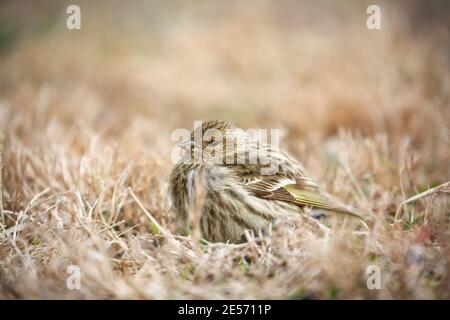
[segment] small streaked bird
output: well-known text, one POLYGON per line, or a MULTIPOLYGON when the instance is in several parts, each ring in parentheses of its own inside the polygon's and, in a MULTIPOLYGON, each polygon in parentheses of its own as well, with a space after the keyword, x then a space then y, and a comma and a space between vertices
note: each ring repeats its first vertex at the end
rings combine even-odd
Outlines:
POLYGON ((301 214, 304 207, 308 207, 352 215, 359 217, 356 213, 342 205, 319 189, 318 185, 311 180, 301 164, 288 155, 269 144, 263 143, 241 130, 224 121, 207 121, 193 131, 190 139, 179 144, 185 151, 183 156, 173 169, 170 178, 170 192, 178 226, 181 232, 189 232, 195 210, 196 194, 201 190, 203 196, 198 223, 201 235, 206 240, 216 242, 240 242, 244 240, 245 229, 252 230, 257 234, 266 230, 274 219, 289 216, 301 214), (252 154, 257 156, 252 158, 252 154))

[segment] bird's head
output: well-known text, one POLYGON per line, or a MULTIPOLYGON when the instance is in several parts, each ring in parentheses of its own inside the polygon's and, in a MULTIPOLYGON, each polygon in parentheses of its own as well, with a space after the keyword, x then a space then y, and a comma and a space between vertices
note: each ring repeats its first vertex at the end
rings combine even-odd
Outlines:
POLYGON ((182 161, 200 165, 212 165, 224 163, 227 156, 232 155, 236 145, 236 140, 243 140, 241 139, 237 139, 243 136, 239 129, 227 122, 218 120, 204 122, 191 132, 190 139, 177 145, 187 151, 182 161))

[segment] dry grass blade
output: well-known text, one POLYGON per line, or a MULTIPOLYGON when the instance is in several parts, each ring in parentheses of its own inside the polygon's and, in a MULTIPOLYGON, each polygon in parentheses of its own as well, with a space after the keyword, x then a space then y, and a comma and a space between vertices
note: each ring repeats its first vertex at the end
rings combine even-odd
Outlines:
POLYGON ((409 198, 400 203, 395 215, 394 222, 398 222, 399 220, 398 218, 404 205, 415 201, 428 196, 430 195, 442 193, 450 193, 450 181, 449 181, 440 185, 427 190, 409 198))
POLYGON ((166 238, 171 241, 176 241, 173 237, 173 235, 162 227, 159 223, 152 215, 144 206, 137 196, 134 193, 131 188, 128 188, 127 190, 141 209, 142 209, 148 219, 157 229, 159 233, 160 233, 166 238))

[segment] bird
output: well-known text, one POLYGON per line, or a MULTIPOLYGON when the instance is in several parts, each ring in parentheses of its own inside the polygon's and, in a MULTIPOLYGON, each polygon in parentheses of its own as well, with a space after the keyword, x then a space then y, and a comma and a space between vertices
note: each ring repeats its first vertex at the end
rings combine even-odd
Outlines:
POLYGON ((308 207, 350 215, 363 219, 361 215, 333 198, 319 188, 318 184, 311 179, 301 163, 275 146, 255 137, 225 121, 219 120, 210 120, 203 123, 191 132, 190 138, 178 144, 185 152, 174 166, 170 175, 169 189, 179 233, 189 234, 193 219, 197 196, 201 191, 203 195, 198 224, 202 239, 212 242, 239 243, 245 241, 245 231, 249 230, 257 234, 264 234, 272 222, 282 217, 299 215, 305 212, 304 208, 308 207))

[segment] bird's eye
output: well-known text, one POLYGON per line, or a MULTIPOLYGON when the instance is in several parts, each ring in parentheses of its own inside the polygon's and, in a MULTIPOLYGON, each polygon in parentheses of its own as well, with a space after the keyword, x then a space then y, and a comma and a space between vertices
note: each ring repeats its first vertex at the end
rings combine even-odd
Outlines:
POLYGON ((205 142, 206 146, 214 146, 218 144, 219 143, 219 139, 215 139, 217 138, 213 136, 211 137, 206 139, 205 142))
POLYGON ((213 139, 210 143, 210 146, 215 146, 219 145, 219 144, 221 141, 221 139, 215 139, 217 138, 213 139))

